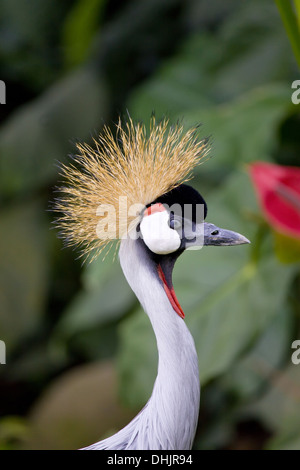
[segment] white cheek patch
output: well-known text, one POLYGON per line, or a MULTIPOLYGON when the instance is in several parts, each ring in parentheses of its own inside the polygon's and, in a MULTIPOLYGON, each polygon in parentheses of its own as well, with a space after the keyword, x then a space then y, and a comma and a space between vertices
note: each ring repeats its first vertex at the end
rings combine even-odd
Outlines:
POLYGON ((168 223, 169 221, 169 213, 165 210, 161 212, 156 212, 150 215, 145 216, 142 221, 140 225, 140 229, 145 243, 149 249, 153 252, 157 254, 166 254, 171 253, 175 251, 180 247, 181 241, 180 237, 177 231, 170 228, 168 223))

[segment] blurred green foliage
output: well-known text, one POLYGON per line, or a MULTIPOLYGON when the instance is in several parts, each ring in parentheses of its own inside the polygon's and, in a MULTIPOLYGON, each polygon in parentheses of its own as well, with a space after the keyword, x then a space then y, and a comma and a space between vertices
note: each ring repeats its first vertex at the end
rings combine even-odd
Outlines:
POLYGON ((207 248, 194 255, 188 252, 179 259, 174 272, 174 285, 197 346, 202 387, 201 413, 194 449, 245 448, 295 449, 300 447, 300 367, 291 363, 291 343, 300 336, 300 271, 288 239, 276 237, 261 215, 247 170, 247 164, 257 160, 266 160, 289 165, 300 165, 299 107, 291 103, 291 82, 299 77, 299 71, 275 3, 265 0, 248 2, 212 0, 127 0, 122 2, 97 0, 37 1, 3 0, 0 5, 0 77, 7 86, 7 104, 1 106, 0 138, 0 337, 7 345, 7 364, 0 367, 0 448, 74 448, 92 443, 125 425, 150 396, 156 372, 157 358, 155 339, 149 322, 126 283, 118 263, 110 257, 82 266, 75 251, 65 249, 55 230, 49 204, 57 195, 54 190, 60 179, 57 162, 67 161, 67 154, 74 152, 74 141, 91 141, 104 124, 111 124, 128 110, 133 118, 148 122, 153 110, 158 118, 166 114, 174 122, 181 119, 186 127, 202 122, 201 136, 212 136, 212 158, 196 170, 193 183, 208 201, 208 220, 243 233, 253 242, 250 247, 207 248))

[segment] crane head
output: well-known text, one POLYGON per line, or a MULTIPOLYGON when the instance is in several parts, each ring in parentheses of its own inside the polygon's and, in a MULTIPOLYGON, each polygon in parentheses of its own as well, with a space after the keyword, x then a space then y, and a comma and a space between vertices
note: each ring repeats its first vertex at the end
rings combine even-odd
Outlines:
POLYGON ((159 198, 151 204, 144 210, 142 220, 140 224, 140 231, 144 242, 151 251, 158 255, 166 255, 172 253, 181 252, 186 249, 198 249, 205 245, 224 246, 237 245, 250 243, 248 239, 242 235, 236 232, 218 227, 216 225, 204 221, 207 214, 207 206, 205 201, 201 195, 193 188, 185 184, 182 184, 159 198))
POLYGON ((172 273, 175 262, 179 255, 186 249, 198 249, 208 245, 221 246, 226 246, 250 243, 248 239, 239 233, 229 230, 220 228, 213 224, 204 221, 207 214, 207 205, 202 196, 193 188, 185 184, 181 184, 156 200, 144 209, 140 223, 137 229, 140 233, 143 244, 156 268, 158 276, 163 286, 169 300, 174 310, 181 318, 185 316, 177 298, 172 283, 172 273))

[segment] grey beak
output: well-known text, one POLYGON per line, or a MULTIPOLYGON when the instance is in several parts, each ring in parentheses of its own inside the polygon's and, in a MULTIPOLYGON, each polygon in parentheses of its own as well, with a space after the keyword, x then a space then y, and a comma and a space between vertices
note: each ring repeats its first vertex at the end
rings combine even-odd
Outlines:
POLYGON ((217 246, 230 246, 234 245, 247 244, 251 242, 247 238, 240 234, 229 230, 223 229, 218 227, 213 224, 208 223, 204 222, 204 246, 210 245, 217 246))

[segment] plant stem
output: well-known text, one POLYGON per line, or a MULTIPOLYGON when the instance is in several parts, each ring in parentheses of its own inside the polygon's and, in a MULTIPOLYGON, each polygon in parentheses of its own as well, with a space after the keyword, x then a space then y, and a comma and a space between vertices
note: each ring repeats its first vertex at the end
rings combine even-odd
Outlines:
POLYGON ((295 5, 297 12, 298 20, 291 4, 290 0, 275 0, 290 41, 295 57, 300 69, 300 35, 299 28, 300 8, 300 4, 299 0, 295 0, 295 5))

